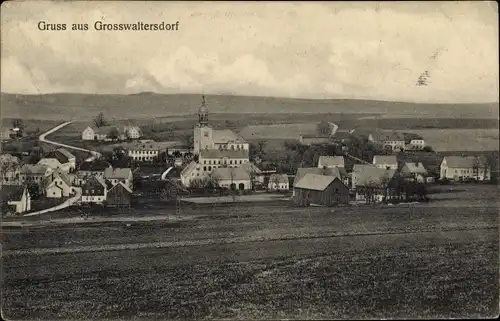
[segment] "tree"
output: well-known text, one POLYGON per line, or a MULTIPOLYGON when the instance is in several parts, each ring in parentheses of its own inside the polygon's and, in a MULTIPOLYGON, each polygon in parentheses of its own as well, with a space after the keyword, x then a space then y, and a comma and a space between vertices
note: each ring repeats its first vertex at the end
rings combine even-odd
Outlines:
POLYGON ((183 134, 185 135, 181 135, 180 140, 181 138, 181 141, 186 147, 191 148, 194 146, 194 138, 192 134, 183 134))
POLYGON ((322 121, 317 124, 317 132, 320 136, 329 135, 331 131, 330 124, 326 121, 322 121))
POLYGON ((108 133, 108 137, 112 139, 118 139, 119 135, 120 135, 118 129, 116 127, 112 127, 109 131, 108 133))
POLYGON ((433 152, 433 150, 431 146, 424 146, 422 150, 422 151, 427 152, 433 152))
POLYGON ((94 125, 98 128, 103 127, 108 125, 108 121, 105 118, 103 112, 101 112, 95 117, 94 117, 93 121, 94 125))
POLYGON ((25 126, 24 121, 21 119, 14 119, 13 118, 12 123, 13 128, 18 128, 19 130, 18 135, 21 135, 22 137, 23 130, 24 132, 25 126))

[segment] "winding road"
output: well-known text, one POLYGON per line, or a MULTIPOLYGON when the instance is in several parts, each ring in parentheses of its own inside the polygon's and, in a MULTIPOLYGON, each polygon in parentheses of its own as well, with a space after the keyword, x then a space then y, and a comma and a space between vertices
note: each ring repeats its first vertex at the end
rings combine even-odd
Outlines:
MULTIPOLYGON (((68 121, 57 126, 40 135, 39 137, 39 141, 45 143, 74 150, 81 151, 89 153, 92 157, 87 158, 86 161, 91 161, 101 156, 101 154, 95 151, 69 145, 56 142, 46 139, 46 136, 51 134, 72 123, 72 121, 68 121)), ((69 207, 79 201, 82 193, 80 188, 75 188, 75 195, 67 200, 63 203, 54 207, 35 212, 29 213, 22 216, 34 216, 56 211, 69 207)))
POLYGON ((72 123, 74 122, 72 121, 68 121, 57 126, 40 135, 39 137, 39 141, 57 146, 63 147, 69 149, 86 152, 92 155, 90 158, 86 159, 86 161, 91 161, 97 158, 101 157, 101 154, 98 152, 82 148, 69 145, 56 142, 49 140, 46 139, 46 136, 51 134, 72 123))

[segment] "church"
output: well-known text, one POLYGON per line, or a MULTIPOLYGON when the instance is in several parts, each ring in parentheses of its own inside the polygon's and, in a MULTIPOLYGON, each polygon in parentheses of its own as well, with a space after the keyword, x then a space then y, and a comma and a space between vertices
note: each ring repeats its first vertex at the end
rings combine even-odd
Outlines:
POLYGON ((221 180, 230 180, 232 177, 222 177, 226 172, 234 176, 234 172, 238 172, 238 182, 237 186, 242 186, 242 189, 250 189, 250 175, 246 169, 249 168, 249 144, 242 137, 230 130, 221 130, 213 129, 209 124, 208 118, 209 118, 208 108, 205 101, 205 97, 203 96, 201 105, 198 111, 198 122, 194 128, 194 144, 193 148, 194 154, 198 156, 198 161, 193 161, 184 168, 181 173, 181 181, 184 186, 190 186, 193 180, 204 180, 208 178, 214 173, 221 180), (222 168, 231 168, 235 170, 228 171, 218 170, 222 168), (243 171, 248 174, 247 177, 241 173, 243 171))
POLYGON ((203 95, 202 99, 202 103, 198 111, 198 122, 194 129, 194 154, 199 155, 202 150, 249 150, 249 144, 241 137, 232 131, 230 130, 215 130, 208 124, 208 109, 203 95))

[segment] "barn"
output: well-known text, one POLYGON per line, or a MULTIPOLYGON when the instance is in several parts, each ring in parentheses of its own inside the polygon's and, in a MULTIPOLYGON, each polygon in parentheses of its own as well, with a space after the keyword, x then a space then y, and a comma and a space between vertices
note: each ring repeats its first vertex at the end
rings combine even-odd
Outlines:
POLYGON ((119 182, 108 190, 106 199, 107 205, 111 207, 124 208, 130 208, 131 205, 132 191, 127 185, 122 182, 119 182))
POLYGON ((334 206, 340 204, 349 204, 349 189, 338 177, 321 175, 309 173, 301 178, 294 186, 295 194, 294 199, 295 205, 300 206, 320 205, 321 206, 334 206))

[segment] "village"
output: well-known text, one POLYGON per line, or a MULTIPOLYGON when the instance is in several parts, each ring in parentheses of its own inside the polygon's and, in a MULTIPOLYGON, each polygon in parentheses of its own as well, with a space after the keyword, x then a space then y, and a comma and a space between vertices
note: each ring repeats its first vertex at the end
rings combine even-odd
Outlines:
MULTIPOLYGON (((139 126, 110 126, 102 118, 102 114, 81 132, 81 140, 92 142, 96 145, 114 143, 113 152, 105 153, 89 150, 85 153, 79 148, 44 139, 43 145, 29 152, 3 153, 0 157, 2 210, 3 216, 34 215, 72 209, 79 213, 115 210, 123 213, 151 199, 178 204, 182 202, 206 202, 220 203, 285 200, 298 207, 319 206, 330 207, 356 205, 390 204, 429 201, 428 190, 432 185, 470 182, 487 183, 492 181, 492 167, 483 156, 445 155, 438 164, 430 162, 425 156, 433 151, 419 135, 396 131, 367 130, 362 128, 342 129, 334 123, 325 121, 318 123, 316 135, 298 134, 296 142, 287 147, 296 155, 272 162, 267 158, 261 147, 266 142, 250 143, 230 129, 212 128, 209 119, 209 108, 203 96, 189 146, 173 146, 170 142, 145 139, 139 126)), ((16 127, 2 131, 3 143, 22 138, 22 128, 16 127)))

